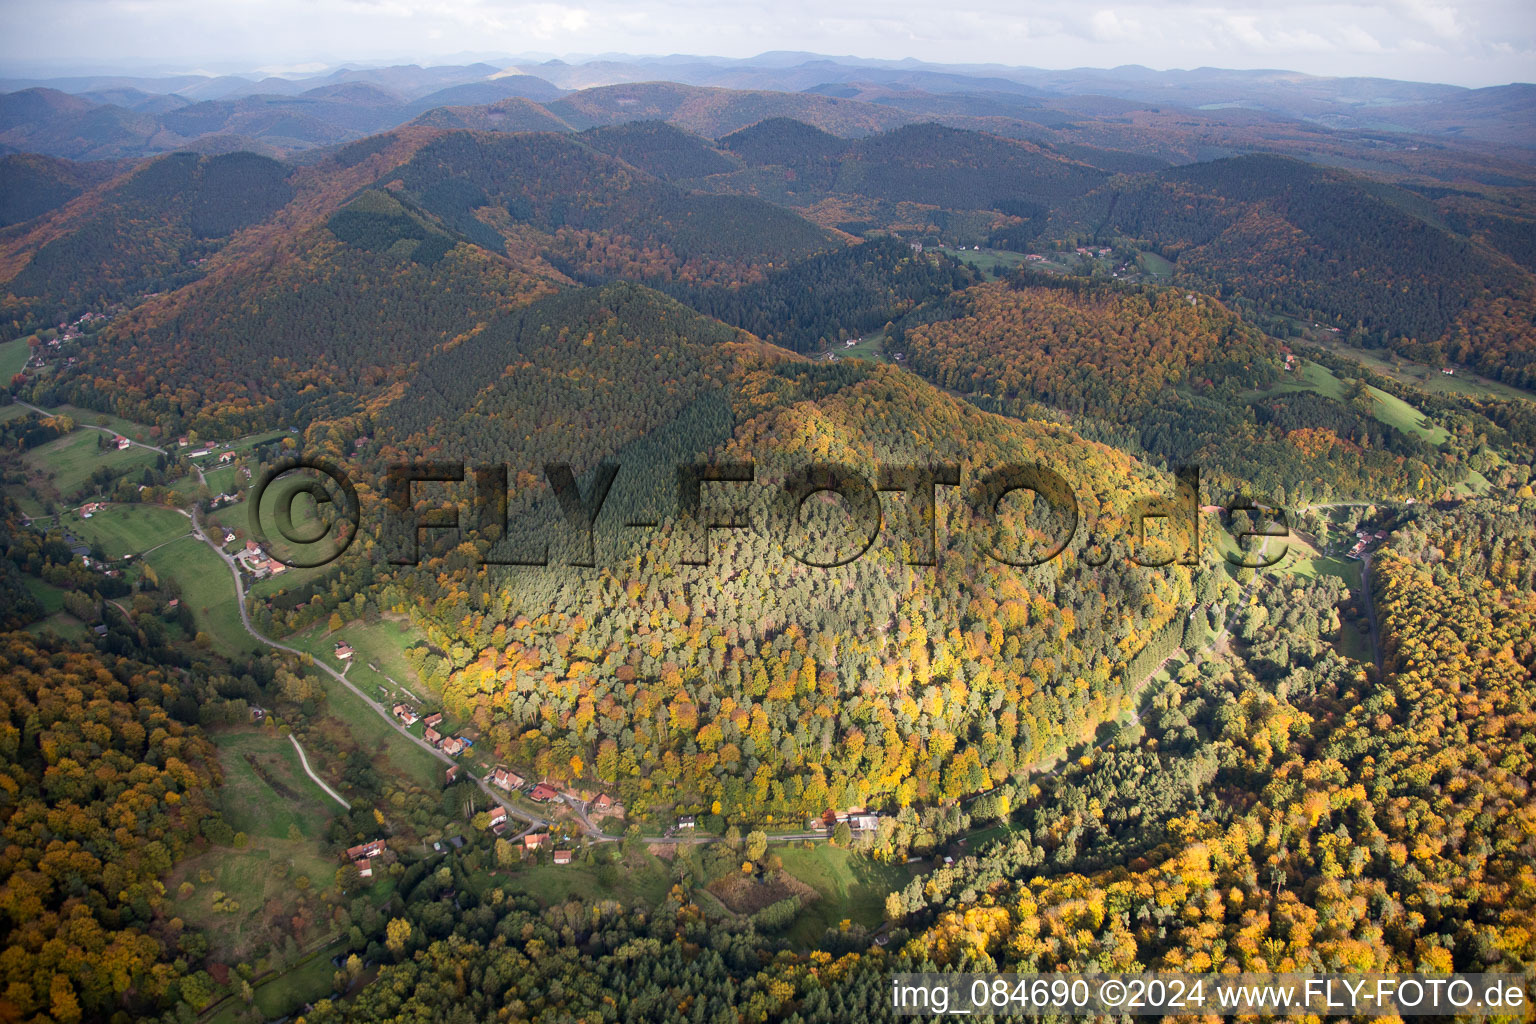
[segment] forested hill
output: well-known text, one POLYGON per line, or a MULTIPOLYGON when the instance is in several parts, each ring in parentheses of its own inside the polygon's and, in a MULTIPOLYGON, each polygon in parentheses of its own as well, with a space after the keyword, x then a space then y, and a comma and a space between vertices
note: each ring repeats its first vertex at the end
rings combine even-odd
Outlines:
POLYGON ((736 164, 703 138, 662 121, 639 121, 590 129, 581 134, 581 140, 594 148, 613 155, 638 168, 663 179, 672 180, 698 179, 735 170, 736 164))
MULTIPOLYGON (((613 232, 632 238, 631 247, 687 262, 752 264, 793 259, 833 244, 827 233, 794 214, 751 197, 689 193, 570 137, 536 133, 508 135, 453 133, 426 146, 390 177, 443 221, 479 243, 496 249, 501 243, 475 211, 495 207, 514 223, 527 223, 543 231, 613 232)), ((618 133, 611 133, 594 140, 622 150, 618 133)))
POLYGON ((118 165, 109 161, 78 163, 32 154, 22 154, 0 156, 0 229, 29 220, 55 209, 110 177, 119 169, 118 165))
MULTIPOLYGON (((992 466, 1042 461, 1066 475, 1094 529, 1123 536, 1135 498, 1170 491, 1168 476, 1058 427, 986 414, 891 366, 806 361, 754 345, 680 334, 697 315, 630 284, 543 300, 427 366, 394 409, 309 435, 339 455, 365 430, 364 475, 426 442, 435 452, 510 463, 514 507, 546 496, 540 459, 570 458, 579 472, 602 456, 616 457, 619 483, 637 481, 631 508, 660 493, 647 529, 626 528, 627 511, 603 509, 594 568, 574 570, 555 554, 548 570, 485 567, 476 558, 536 558, 542 539, 519 518, 511 542, 492 548, 484 534, 426 542, 420 567, 387 567, 370 534, 300 601, 258 611, 261 623, 282 632, 325 618, 337 597, 365 585, 382 605, 407 611, 440 651, 420 667, 453 714, 481 723, 484 740, 559 780, 589 764, 641 815, 670 803, 799 817, 824 806, 926 804, 984 790, 1012 768, 1065 750, 1128 705, 1141 641, 1183 617, 1202 569, 1133 572, 1079 563, 1084 529, 1066 560, 1019 572, 986 555, 976 541, 992 536, 964 490, 945 489, 936 517, 943 550, 923 555, 921 511, 895 501, 875 547, 863 559, 845 516, 812 512, 805 537, 777 531, 769 498, 788 473, 818 460, 847 465, 873 481, 880 466, 964 462, 967 489, 992 466), (675 520, 676 468, 701 455, 756 464, 755 482, 730 490, 751 529, 714 531, 707 566, 675 520), (480 367, 495 373, 505 360, 515 369, 465 395, 451 384, 480 367), (814 569, 797 558, 848 563, 814 569), (906 564, 935 557, 936 569, 906 564)), ((1045 509, 1022 506, 1007 535, 1027 546, 1063 527, 1045 509)))
MULTIPOLYGON (((292 199, 295 191, 288 180, 291 169, 268 158, 244 152, 205 158, 184 152, 148 162, 125 177, 102 187, 76 208, 63 231, 27 231, 17 224, 0 243, 0 268, 8 266, 3 316, 9 337, 52 322, 55 316, 121 302, 148 291, 176 287, 198 277, 201 264, 237 231, 263 221, 292 199)), ((62 167, 27 169, 26 163, 8 164, 8 174, 19 176, 14 202, 46 213, 79 194, 78 177, 62 167)))
MULTIPOLYGON (((0 231, 0 336, 17 337, 94 312, 116 318, 75 365, 52 377, 58 397, 98 403, 110 380, 111 401, 127 415, 182 426, 192 408, 171 396, 194 380, 214 397, 196 415, 266 425, 337 413, 407 374, 401 368, 506 310, 575 282, 641 281, 760 337, 804 352, 875 330, 972 282, 951 264, 899 253, 904 240, 1065 252, 1088 241, 1127 271, 1144 251, 1170 260, 1174 283, 1264 314, 1281 334, 1311 321, 1340 328, 1347 343, 1392 347, 1428 363, 1461 362, 1516 385, 1530 382, 1536 357, 1530 326, 1536 288, 1526 236, 1536 223, 1517 190, 1436 189, 1260 154, 1116 177, 1040 144, 926 123, 846 139, 784 117, 770 117, 715 142, 660 120, 601 125, 578 133, 401 129, 353 143, 300 167, 245 153, 212 158, 178 154, 143 163, 94 188, 70 165, 8 164, 20 184, 20 211, 42 212, 0 231), (378 323, 357 317, 350 306, 360 293, 391 296, 378 323), (214 351, 195 375, 185 366, 193 337, 214 351), (321 400, 312 382, 345 384, 321 400), (368 343, 369 331, 388 340, 387 350, 368 343)), ((648 97, 668 117, 716 93, 618 90, 610 99, 648 97)))
POLYGON ((927 303, 933 303, 976 281, 977 275, 968 266, 948 258, 912 252, 907 244, 888 238, 876 238, 862 244, 813 256, 759 281, 735 288, 713 288, 680 284, 667 289, 701 311, 755 333, 763 339, 802 352, 816 351, 852 335, 876 331, 927 303))
POLYGON ((499 316, 461 342, 425 360, 393 401, 375 417, 380 444, 397 446, 401 455, 430 447, 446 456, 540 473, 545 462, 569 461, 581 470, 629 442, 667 424, 702 393, 721 388, 743 357, 789 358, 742 333, 639 284, 619 283, 602 287, 568 289, 499 316))
POLYGON ((933 124, 919 124, 853 142, 842 164, 832 190, 891 201, 920 203, 955 209, 988 208, 1001 209, 1020 201, 1059 201, 1078 196, 1106 178, 1105 172, 1042 150, 1034 145, 977 132, 962 131, 933 124))
POLYGON ((1130 238, 1174 261, 1183 280, 1209 290, 1239 296, 1264 309, 1339 326, 1367 344, 1399 344, 1471 361, 1486 373, 1517 383, 1530 381, 1536 354, 1528 336, 1521 339, 1521 320, 1505 321, 1510 303, 1529 310, 1536 279, 1492 242, 1509 249, 1519 230, 1536 230, 1536 222, 1493 217, 1477 235, 1457 231, 1466 219, 1452 218, 1422 194, 1286 157, 1253 155, 1173 168, 1150 175, 1120 178, 1060 210, 1048 231, 1105 242, 1130 238))
POLYGON ((986 408, 1026 418, 1037 415, 1064 416, 1085 432, 1101 432, 1168 464, 1201 464, 1208 486, 1217 493, 1256 485, 1268 494, 1304 500, 1321 493, 1312 489, 1324 480, 1344 493, 1413 495, 1437 475, 1438 452, 1419 437, 1373 418, 1368 402, 1287 388, 1280 346, 1210 295, 1169 288, 1028 274, 967 289, 952 302, 903 321, 890 335, 914 371, 986 408))
POLYGON ((50 378, 48 400, 79 399, 179 429, 196 420, 219 429, 244 429, 346 414, 359 402, 407 377, 415 360, 508 310, 583 278, 725 283, 753 280, 819 251, 847 244, 792 212, 751 197, 688 192, 568 136, 429 132, 414 129, 355 144, 319 164, 294 170, 259 157, 166 157, 52 215, 43 215, 10 243, 17 271, 9 287, 37 292, 5 303, 13 334, 85 312, 113 313, 132 306, 83 348, 78 365, 50 378), (225 164, 269 174, 265 189, 237 179, 220 187, 247 191, 229 223, 205 223, 200 188, 225 164), (81 273, 45 274, 45 269, 79 250, 93 256, 81 273), (259 219, 259 203, 281 207, 259 219))

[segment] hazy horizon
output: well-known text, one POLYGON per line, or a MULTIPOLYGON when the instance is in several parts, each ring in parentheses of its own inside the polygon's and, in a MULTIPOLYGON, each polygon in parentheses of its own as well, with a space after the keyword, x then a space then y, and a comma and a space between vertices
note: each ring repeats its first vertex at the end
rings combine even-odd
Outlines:
POLYGON ((1178 0, 1140 0, 1063 11, 1053 4, 975 2, 962 9, 856 3, 829 13, 809 5, 742 4, 723 16, 712 6, 684 0, 529 4, 476 0, 451 5, 425 0, 278 0, 253 7, 211 9, 183 0, 21 0, 0 9, 0 74, 36 79, 105 74, 240 73, 310 73, 340 66, 467 63, 469 57, 517 63, 559 55, 572 64, 611 55, 659 55, 741 60, 780 50, 852 59, 1068 71, 1135 65, 1168 72, 1206 67, 1237 71, 1285 71, 1332 78, 1371 77, 1476 88, 1536 80, 1536 6, 1511 0, 1451 4, 1422 0, 1310 3, 1273 11, 1251 0, 1216 6, 1178 0))
POLYGON ((949 69, 979 76, 1012 72, 1111 72, 1124 69, 1140 69, 1156 74, 1186 74, 1203 71, 1304 76, 1319 79, 1370 79, 1473 89, 1536 84, 1536 72, 1527 78, 1473 85, 1430 78, 1353 74, 1324 75, 1288 67, 1234 67, 1214 64, 1164 67, 1133 61, 1112 65, 972 64, 926 60, 920 57, 885 58, 851 54, 836 54, 774 50, 742 57, 729 57, 718 54, 583 52, 522 54, 460 53, 381 56, 369 58, 259 65, 213 62, 180 65, 155 61, 139 64, 102 62, 73 65, 50 62, 39 68, 35 62, 0 61, 0 78, 35 80, 111 77, 138 78, 171 78, 183 76, 240 77, 256 81, 267 77, 300 80, 345 70, 371 70, 395 67, 448 67, 488 64, 505 70, 516 67, 536 75, 538 65, 557 60, 571 66, 607 62, 752 62, 756 57, 789 52, 801 53, 805 58, 888 66, 907 64, 917 67, 949 69))

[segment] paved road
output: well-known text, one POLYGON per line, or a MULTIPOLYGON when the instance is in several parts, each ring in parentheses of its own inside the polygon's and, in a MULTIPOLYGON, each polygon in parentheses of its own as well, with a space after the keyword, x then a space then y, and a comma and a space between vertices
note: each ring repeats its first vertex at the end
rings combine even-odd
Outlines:
MULTIPOLYGON (((204 532, 194 508, 190 515, 195 535, 210 546, 229 567, 234 581, 238 608, 243 627, 252 638, 268 647, 299 655, 309 655, 313 666, 326 673, 361 699, 404 737, 447 765, 458 765, 457 761, 429 743, 405 730, 391 712, 328 665, 302 650, 270 639, 255 629, 249 618, 246 595, 236 562, 204 532)), ((553 820, 535 815, 516 806, 499 794, 483 779, 470 776, 484 793, 527 826, 520 835, 554 824, 553 820)), ((603 832, 587 820, 584 806, 578 801, 566 800, 576 818, 576 822, 591 842, 616 842, 624 837, 603 832)), ((644 837, 647 842, 663 841, 678 844, 698 845, 723 841, 721 837, 706 834, 689 837, 644 837)), ((769 838, 776 841, 790 841, 827 839, 830 833, 805 831, 789 833, 769 833, 769 838)))
MULTIPOLYGON (((109 428, 77 422, 77 426, 105 433, 116 438, 128 440, 130 446, 137 447, 163 454, 170 454, 166 449, 138 442, 109 428)), ((42 415, 52 417, 60 414, 35 406, 19 399, 12 399, 18 404, 42 415)))
MULTIPOLYGON (((424 740, 406 731, 391 712, 332 668, 301 649, 280 643, 265 636, 255 629, 249 618, 246 595, 236 561, 204 532, 194 507, 190 516, 195 534, 212 548, 230 570, 234 581, 238 608, 243 627, 252 638, 269 647, 310 658, 313 666, 326 673, 361 699, 404 737, 447 765, 459 764, 453 758, 424 740)), ((504 807, 509 815, 536 827, 548 826, 550 821, 522 810, 499 795, 482 779, 474 778, 476 785, 496 803, 504 807)), ((592 838, 605 839, 617 838, 598 833, 592 838)))
POLYGON ((289 737, 299 756, 303 768, 306 774, 330 796, 344 808, 350 810, 352 805, 333 789, 312 770, 302 747, 297 738, 290 733, 289 737))
MULTIPOLYGON (((136 441, 108 428, 95 425, 77 422, 77 426, 105 433, 116 438, 128 440, 130 446, 141 448, 166 455, 171 454, 168 450, 136 441)), ((13 399, 17 404, 45 416, 54 416, 58 414, 18 399, 13 399)), ((188 459, 188 463, 196 474, 201 484, 206 488, 207 482, 202 469, 198 464, 188 459)))

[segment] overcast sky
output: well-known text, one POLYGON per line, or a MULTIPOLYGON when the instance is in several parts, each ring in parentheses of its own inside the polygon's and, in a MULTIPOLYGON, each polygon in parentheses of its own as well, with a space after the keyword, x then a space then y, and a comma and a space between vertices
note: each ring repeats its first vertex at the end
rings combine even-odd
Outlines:
POLYGON ((462 54, 686 53, 744 57, 776 48, 865 57, 1064 68, 1138 63, 1156 68, 1282 68, 1326 75, 1367 75, 1475 86, 1536 81, 1536 0, 1384 0, 1332 3, 1238 0, 1226 3, 1162 0, 1099 3, 1094 0, 963 0, 959 4, 894 0, 571 0, 567 3, 525 3, 514 0, 0 0, 0 74, 70 74, 89 68, 282 71, 349 61, 427 63, 462 54))

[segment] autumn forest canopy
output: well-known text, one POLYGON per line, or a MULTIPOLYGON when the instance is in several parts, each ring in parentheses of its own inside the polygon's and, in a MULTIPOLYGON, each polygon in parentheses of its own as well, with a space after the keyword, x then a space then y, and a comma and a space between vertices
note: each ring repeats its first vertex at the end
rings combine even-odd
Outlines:
POLYGON ((1512 108, 1464 105, 1469 132, 1382 100, 1379 123, 1135 95, 1085 95, 915 71, 780 90, 643 81, 570 89, 530 75, 396 68, 344 74, 307 92, 216 96, 38 88, 0 95, 0 952, 0 1019, 22 1021, 824 1021, 888 1019, 895 971, 1512 972, 1536 970, 1536 495, 1536 162, 1508 137, 1512 108), (300 457, 344 469, 358 502, 298 500, 280 528, 257 484, 300 457), (868 491, 781 498, 828 465, 856 475, 868 491), (322 535, 345 538, 345 552, 306 563, 293 553, 322 535))

